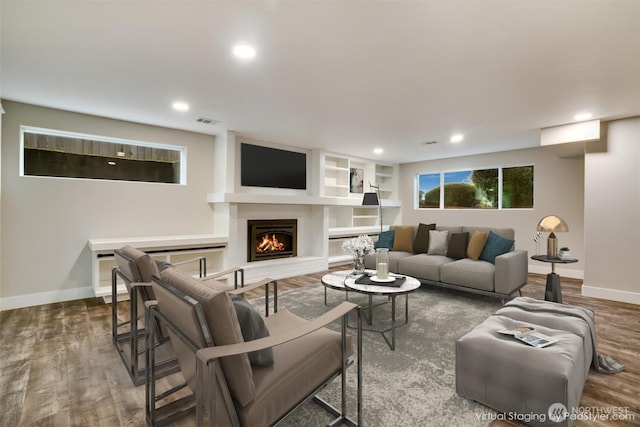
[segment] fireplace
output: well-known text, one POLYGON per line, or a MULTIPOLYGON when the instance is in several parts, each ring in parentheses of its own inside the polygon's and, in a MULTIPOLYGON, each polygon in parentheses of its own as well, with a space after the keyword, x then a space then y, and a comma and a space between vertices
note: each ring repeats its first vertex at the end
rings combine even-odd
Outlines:
POLYGON ((271 219, 269 220, 248 220, 248 224, 247 259, 249 262, 288 257, 293 257, 297 256, 297 219, 271 219))

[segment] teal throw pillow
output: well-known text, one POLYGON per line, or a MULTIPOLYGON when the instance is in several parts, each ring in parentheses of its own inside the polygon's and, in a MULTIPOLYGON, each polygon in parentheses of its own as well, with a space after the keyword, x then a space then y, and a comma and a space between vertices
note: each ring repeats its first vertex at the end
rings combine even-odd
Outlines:
POLYGON ((478 259, 490 262, 495 264, 495 258, 500 255, 509 252, 514 243, 514 240, 504 238, 490 231, 488 236, 484 247, 478 259))
POLYGON ((386 248, 392 251, 395 237, 395 230, 389 230, 381 233, 377 241, 374 245, 374 248, 386 248))

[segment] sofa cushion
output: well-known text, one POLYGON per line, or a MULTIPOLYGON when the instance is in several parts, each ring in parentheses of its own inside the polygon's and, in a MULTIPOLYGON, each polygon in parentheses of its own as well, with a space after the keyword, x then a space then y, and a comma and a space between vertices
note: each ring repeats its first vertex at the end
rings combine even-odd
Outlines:
POLYGON ((409 252, 413 252, 413 227, 409 226, 397 226, 394 228, 395 232, 394 242, 392 250, 397 251, 409 252))
POLYGON ((467 250, 469 239, 469 235, 468 231, 463 233, 452 233, 450 237, 446 255, 447 257, 455 259, 461 259, 467 257, 467 250))
POLYGON ((428 255, 441 255, 446 256, 448 240, 449 232, 448 230, 443 231, 429 230, 429 246, 428 255))
POLYGON ((426 224, 420 223, 417 230, 416 236, 414 240, 413 249, 415 254, 423 253, 427 253, 429 245, 429 230, 435 230, 437 224, 426 224))
POLYGON ((489 231, 485 245, 479 257, 479 259, 490 262, 495 264, 495 258, 500 255, 501 255, 510 251, 514 244, 514 240, 501 237, 492 231, 489 231))
POLYGON ((489 262, 480 260, 476 261, 469 258, 465 258, 442 265, 440 269, 441 282, 464 286, 476 289, 493 292, 495 287, 494 283, 495 271, 495 266, 489 262))
POLYGON ((402 258, 397 261, 398 268, 397 272, 400 274, 405 274, 420 279, 424 279, 432 281, 439 282, 441 277, 441 266, 452 262, 453 260, 445 256, 437 255, 417 254, 412 256, 402 258))
POLYGON ((395 230, 389 230, 381 233, 380 234, 377 241, 375 242, 374 247, 375 249, 380 248, 386 248, 390 250, 393 248, 395 235, 395 230))
POLYGON ((467 250, 467 257, 473 260, 478 260, 481 253, 484 248, 488 235, 488 233, 483 231, 475 231, 471 236, 467 250))

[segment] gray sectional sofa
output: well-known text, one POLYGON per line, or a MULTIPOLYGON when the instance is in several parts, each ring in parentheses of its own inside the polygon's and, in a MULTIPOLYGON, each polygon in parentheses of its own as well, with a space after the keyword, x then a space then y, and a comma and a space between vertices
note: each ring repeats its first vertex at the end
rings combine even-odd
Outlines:
MULTIPOLYGON (((497 228, 462 226, 440 226, 421 224, 417 226, 396 226, 391 228, 395 234, 395 241, 389 252, 389 271, 418 278, 423 284, 428 284, 499 297, 504 300, 520 290, 527 281, 528 267, 528 251, 515 249, 515 243, 508 244, 507 252, 494 257, 469 258, 464 252, 453 255, 449 249, 443 255, 441 250, 426 250, 424 239, 427 227, 439 233, 439 238, 447 237, 446 245, 460 245, 460 239, 466 232, 470 243, 475 232, 492 234, 494 239, 501 240, 502 244, 509 240, 514 241, 514 230, 510 228, 497 228)), ((365 258, 365 266, 369 269, 375 269, 376 259, 375 253, 370 253, 365 258)), ((382 234, 379 242, 383 241, 382 234)))

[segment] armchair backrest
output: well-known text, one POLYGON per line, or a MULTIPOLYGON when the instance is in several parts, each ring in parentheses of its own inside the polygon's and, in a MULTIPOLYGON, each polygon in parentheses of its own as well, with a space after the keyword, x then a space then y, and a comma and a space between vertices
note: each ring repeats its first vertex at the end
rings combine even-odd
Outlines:
POLYGON ((159 269, 156 263, 150 255, 138 249, 129 246, 125 246, 115 250, 114 253, 119 268, 134 281, 150 283, 154 275, 159 276, 159 269))
MULTIPOLYGON (((214 346, 202 305, 197 301, 164 281, 152 281, 159 310, 163 318, 170 322, 173 327, 167 327, 171 342, 186 383, 192 391, 196 394, 196 351, 202 348, 214 346)), ((218 368, 218 381, 214 386, 216 390, 216 425, 220 427, 232 426, 237 418, 236 412, 229 412, 233 405, 224 376, 222 369, 218 368)), ((151 425, 155 425, 155 415, 151 415, 151 425)), ((205 389, 211 385, 205 384, 205 389)), ((171 419, 171 414, 166 419, 171 419)), ((152 376, 151 381, 156 380, 152 376)), ((147 401, 148 405, 153 403, 147 401)))
MULTIPOLYGON (((130 246, 125 246, 114 251, 114 257, 120 273, 126 277, 125 285, 130 293, 132 292, 130 282, 143 282, 150 283, 153 275, 159 275, 159 270, 154 260, 147 254, 130 246)), ((145 301, 154 300, 155 297, 151 288, 146 286, 139 288, 139 293, 140 297, 137 303, 137 312, 142 315, 145 309, 144 306, 145 301)))
MULTIPOLYGON (((175 268, 167 268, 161 272, 161 280, 174 287, 195 300, 202 306, 208 328, 214 345, 224 345, 240 343, 244 341, 233 303, 228 294, 222 290, 211 288, 186 273, 175 268)), ((240 405, 245 406, 255 398, 255 387, 251 367, 247 353, 222 359, 222 369, 232 396, 240 405)), ((195 356, 190 366, 186 366, 181 363, 181 368, 186 379, 195 379, 195 356)), ((158 299, 160 311, 164 311, 162 301, 158 299)), ((154 291, 160 285, 154 281, 154 291)))

